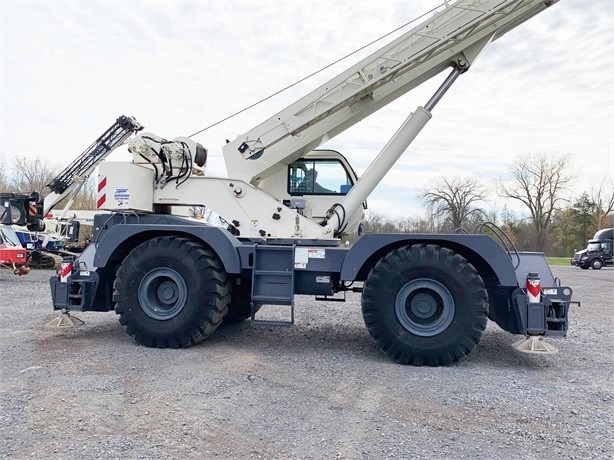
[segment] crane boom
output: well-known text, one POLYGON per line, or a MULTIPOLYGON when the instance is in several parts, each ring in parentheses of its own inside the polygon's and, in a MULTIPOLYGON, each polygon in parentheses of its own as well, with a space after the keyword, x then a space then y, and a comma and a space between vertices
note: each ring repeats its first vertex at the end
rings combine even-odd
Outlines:
POLYGON ((71 203, 83 184, 96 168, 111 152, 124 143, 127 138, 142 128, 134 118, 126 116, 120 116, 112 126, 108 129, 46 186, 52 191, 45 197, 43 207, 43 215, 47 214, 55 205, 67 196, 72 195, 71 203))
POLYGON ((468 68, 484 46, 553 4, 558 0, 461 0, 451 5, 446 4, 430 18, 275 115, 223 147, 226 165, 230 177, 241 179, 256 185, 280 167, 284 167, 397 98, 449 67, 468 68))

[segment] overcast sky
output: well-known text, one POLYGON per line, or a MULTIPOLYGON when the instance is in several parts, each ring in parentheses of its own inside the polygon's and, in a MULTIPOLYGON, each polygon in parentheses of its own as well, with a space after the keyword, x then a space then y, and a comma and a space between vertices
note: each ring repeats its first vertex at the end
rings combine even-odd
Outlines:
MULTIPOLYGON (((1 112, 0 151, 5 160, 16 156, 39 157, 64 168, 122 114, 134 116, 147 130, 166 138, 191 134, 296 81, 438 5, 440 1, 278 2, 251 1, 187 2, 1 1, 1 112)), ((370 209, 392 215, 414 215, 423 211, 416 194, 442 177, 474 176, 487 185, 509 175, 509 165, 517 154, 543 152, 572 154, 579 175, 575 192, 590 189, 590 182, 614 177, 613 131, 614 127, 613 0, 563 0, 489 46, 468 73, 463 74, 433 112, 435 116, 369 199, 370 209)), ((410 112, 427 101, 445 74, 407 94, 323 146, 341 151, 360 174, 410 112)), ((221 147, 227 139, 234 139, 360 59, 361 54, 251 110, 193 138, 210 149, 208 172, 225 176, 221 147)), ((131 158, 124 147, 112 155, 111 159, 131 158)))

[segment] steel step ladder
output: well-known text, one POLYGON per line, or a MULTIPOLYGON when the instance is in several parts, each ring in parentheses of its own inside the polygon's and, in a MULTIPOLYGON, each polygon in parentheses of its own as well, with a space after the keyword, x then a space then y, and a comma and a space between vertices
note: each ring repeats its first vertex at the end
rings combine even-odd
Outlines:
POLYGON ((294 246, 268 246, 256 245, 254 255, 254 265, 252 273, 251 325, 257 327, 291 327, 294 323, 294 246), (290 320, 266 319, 256 319, 256 314, 262 305, 277 305, 290 307, 290 320))

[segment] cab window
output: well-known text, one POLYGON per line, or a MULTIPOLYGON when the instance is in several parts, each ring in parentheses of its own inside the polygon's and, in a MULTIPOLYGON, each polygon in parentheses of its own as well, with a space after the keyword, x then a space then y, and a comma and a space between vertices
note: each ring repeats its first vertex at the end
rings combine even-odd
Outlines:
POLYGON ((288 194, 293 195, 344 195, 348 193, 353 184, 351 179, 344 167, 338 160, 305 160, 301 159, 289 165, 288 174, 288 194))

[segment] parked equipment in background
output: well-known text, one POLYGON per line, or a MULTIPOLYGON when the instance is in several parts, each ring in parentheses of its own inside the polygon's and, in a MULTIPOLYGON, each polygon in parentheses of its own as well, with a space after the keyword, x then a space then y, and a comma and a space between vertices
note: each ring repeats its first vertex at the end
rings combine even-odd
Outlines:
MULTIPOLYGON (((25 193, 0 193, 0 223, 7 225, 12 225, 16 230, 23 247, 36 252, 29 262, 32 267, 49 268, 59 267, 61 254, 65 253, 65 243, 79 241, 79 218, 69 218, 68 213, 76 196, 85 182, 104 159, 134 133, 143 128, 131 117, 120 116, 116 122, 47 185, 51 192, 45 198, 39 192, 25 193), (63 209, 48 228, 45 223, 45 218, 58 203, 67 198, 67 202, 63 209)), ((72 250, 83 248, 72 246, 72 250)))
POLYGON ((10 226, 0 225, 0 267, 5 267, 13 270, 16 275, 26 275, 29 271, 28 264, 28 252, 22 247, 13 230, 10 226))
POLYGON ((575 265, 583 269, 587 269, 591 268, 598 270, 605 266, 614 266, 614 228, 606 228, 596 232, 593 239, 589 240, 586 248, 580 251, 575 252, 574 256, 570 261, 571 265, 575 265))
POLYGON ((344 301, 346 291, 362 292, 362 312, 368 330, 382 351, 400 364, 447 365, 469 354, 481 339, 488 317, 506 331, 531 337, 562 337, 567 334, 571 288, 559 286, 542 253, 519 253, 501 231, 491 224, 480 225, 475 234, 370 234, 361 236, 351 248, 341 243, 345 235, 358 229, 366 199, 430 119, 433 109, 457 78, 468 70, 485 46, 556 2, 549 0, 464 0, 444 5, 430 18, 222 148, 230 179, 206 175, 207 149, 186 136, 168 140, 150 133, 140 133, 127 142, 134 160, 99 164, 99 208, 110 212, 95 216, 93 241, 63 274, 50 278, 54 309, 63 311, 115 311, 129 333, 141 344, 152 347, 186 347, 206 339, 223 321, 235 322, 250 318, 253 326, 284 327, 294 324, 294 295, 311 295, 326 302, 344 301), (411 114, 359 179, 343 155, 335 151, 314 149, 385 105, 448 68, 452 71, 429 101, 411 114), (220 216, 226 228, 187 218, 187 209, 202 206, 220 216), (525 288, 527 273, 539 273, 541 288, 539 302, 530 302, 525 288), (271 305, 285 310, 284 318, 271 314, 271 305), (497 240, 481 232, 487 227, 497 240))

